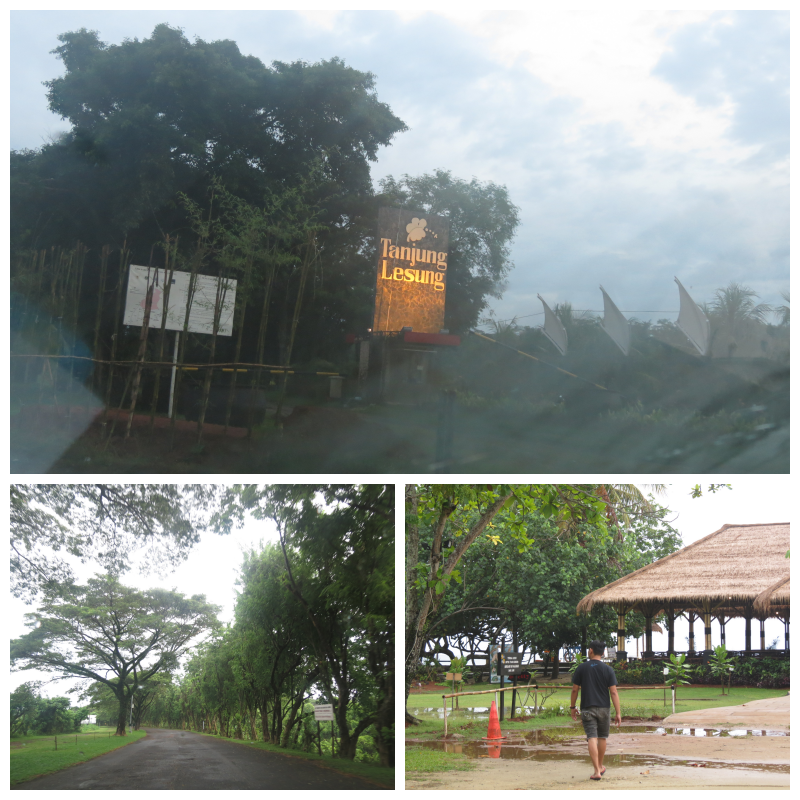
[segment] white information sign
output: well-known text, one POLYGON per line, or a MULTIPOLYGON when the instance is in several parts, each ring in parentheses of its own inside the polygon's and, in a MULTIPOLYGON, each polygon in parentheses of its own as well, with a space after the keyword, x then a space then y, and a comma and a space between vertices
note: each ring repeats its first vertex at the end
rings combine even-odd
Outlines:
POLYGON ((333 708, 332 704, 319 704, 314 707, 315 720, 322 721, 334 720, 333 708))
MULTIPOLYGON (((160 328, 162 319, 165 270, 132 265, 130 267, 123 324, 137 326, 143 325, 146 295, 149 285, 154 284, 153 298, 149 326, 155 329, 160 328)), ((213 333, 214 312, 219 282, 223 280, 215 276, 196 275, 196 286, 189 318, 188 331, 198 333, 213 333)), ((175 270, 169 298, 169 306, 166 312, 166 329, 182 332, 187 308, 190 273, 175 270)), ((223 288, 222 307, 218 335, 231 336, 237 280, 227 279, 223 288)))

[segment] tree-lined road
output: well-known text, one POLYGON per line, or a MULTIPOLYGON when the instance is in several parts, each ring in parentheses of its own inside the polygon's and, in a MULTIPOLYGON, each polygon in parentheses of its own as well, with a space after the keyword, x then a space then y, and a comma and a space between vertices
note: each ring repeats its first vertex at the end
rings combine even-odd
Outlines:
POLYGON ((156 790, 233 789, 312 790, 341 789, 350 790, 387 788, 358 777, 343 775, 307 760, 259 750, 190 732, 147 728, 147 737, 121 749, 52 775, 39 778, 17 785, 17 789, 49 790, 68 789, 156 790))

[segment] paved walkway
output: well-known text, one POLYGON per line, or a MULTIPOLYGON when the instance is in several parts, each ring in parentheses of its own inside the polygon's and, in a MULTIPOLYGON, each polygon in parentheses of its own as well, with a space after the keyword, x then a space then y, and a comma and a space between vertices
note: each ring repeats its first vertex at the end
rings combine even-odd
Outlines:
POLYGON ((147 728, 147 736, 120 749, 53 774, 19 784, 11 788, 22 790, 120 790, 206 790, 264 789, 281 790, 374 790, 383 788, 374 782, 321 767, 314 761, 257 749, 191 732, 147 728))
POLYGON ((739 705, 704 709, 677 713, 669 716, 663 721, 662 725, 716 726, 742 728, 771 729, 788 728, 790 723, 790 699, 788 693, 784 696, 754 701, 739 705))

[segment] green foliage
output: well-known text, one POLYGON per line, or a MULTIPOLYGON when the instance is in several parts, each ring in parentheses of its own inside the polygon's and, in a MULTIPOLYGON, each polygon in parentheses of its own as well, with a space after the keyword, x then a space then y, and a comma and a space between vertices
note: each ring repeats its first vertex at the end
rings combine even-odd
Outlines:
POLYGON ((394 606, 394 506, 393 485, 303 485, 277 486, 235 485, 227 491, 212 525, 222 533, 243 522, 246 516, 272 521, 279 531, 279 542, 245 554, 240 574, 234 623, 195 648, 184 675, 175 684, 161 687, 144 718, 154 724, 188 728, 245 741, 260 739, 275 746, 392 766, 394 746, 393 668, 394 652, 392 617, 394 606), (334 705, 335 753, 328 723, 322 726, 322 737, 314 720, 314 705, 322 701, 334 705))
POLYGON ((59 592, 62 586, 71 587, 74 576, 70 565, 61 554, 92 561, 110 574, 117 575, 129 569, 133 552, 146 551, 146 569, 160 571, 176 566, 183 561, 203 530, 208 511, 214 506, 215 487, 199 485, 41 484, 19 484, 10 486, 11 500, 10 528, 12 593, 30 602, 42 593, 59 592))
MULTIPOLYGON (((723 489, 723 488, 732 489, 732 484, 709 484, 707 490, 709 493, 715 493, 723 489)), ((696 484, 691 491, 692 498, 697 498, 703 496, 703 489, 701 484, 696 484)))
POLYGON ((708 666, 711 673, 717 678, 721 680, 728 677, 733 670, 736 658, 729 656, 726 648, 723 643, 714 648, 714 654, 710 657, 708 666))
POLYGON ((86 678, 103 683, 118 699, 118 734, 125 735, 127 709, 133 692, 158 673, 175 669, 180 656, 193 638, 218 624, 215 615, 219 608, 207 603, 204 596, 185 597, 181 594, 161 589, 138 590, 123 586, 115 577, 104 576, 88 580, 88 584, 63 589, 61 595, 45 597, 37 611, 26 615, 30 633, 11 641, 11 659, 18 670, 35 669, 51 672, 60 677, 86 678))
POLYGON ((662 662, 668 670, 664 680, 665 684, 676 687, 679 685, 689 685, 691 681, 689 679, 694 671, 693 667, 685 663, 686 659, 686 654, 677 655, 673 653, 669 656, 669 662, 662 662))
MULTIPOLYGON (((759 658, 739 658, 733 662, 734 669, 730 676, 730 682, 732 686, 748 686, 762 688, 790 688, 790 659, 768 658, 759 658)), ((719 683, 719 676, 712 671, 711 667, 709 665, 696 667, 694 683, 719 683)))
POLYGON ((574 674, 575 671, 580 664, 587 660, 586 656, 581 653, 576 653, 573 664, 569 669, 569 674, 574 674))
POLYGON ((658 664, 651 662, 646 662, 639 661, 635 662, 614 662, 612 666, 615 672, 617 679, 619 685, 657 685, 663 683, 663 668, 658 664))
POLYGON ((40 700, 38 692, 42 682, 28 682, 19 686, 11 693, 9 710, 10 720, 10 730, 11 736, 20 735, 27 735, 28 731, 32 727, 38 711, 40 700))
MULTIPOLYGON (((535 510, 526 514, 525 539, 531 542, 521 554, 516 540, 506 536, 501 522, 495 525, 500 542, 486 536, 477 539, 464 554, 460 563, 464 585, 451 587, 444 600, 429 617, 429 641, 446 635, 454 644, 460 636, 467 636, 477 641, 487 641, 499 624, 515 632, 518 645, 540 652, 565 646, 576 647, 594 638, 606 639, 615 628, 615 617, 610 609, 597 608, 590 617, 575 617, 575 606, 586 593, 681 548, 679 533, 666 522, 668 511, 649 500, 648 511, 636 509, 633 498, 625 499, 622 487, 603 487, 607 495, 613 494, 615 514, 628 517, 631 527, 611 533, 610 526, 582 523, 572 532, 535 510)), ((629 633, 636 635, 645 622, 639 615, 629 618, 629 633)), ((423 551, 432 545, 430 533, 420 537, 423 551)))

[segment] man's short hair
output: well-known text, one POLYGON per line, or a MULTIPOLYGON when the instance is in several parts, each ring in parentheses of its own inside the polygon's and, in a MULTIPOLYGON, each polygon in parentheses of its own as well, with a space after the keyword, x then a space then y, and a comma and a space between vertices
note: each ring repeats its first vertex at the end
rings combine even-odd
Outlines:
POLYGON ((603 656, 605 649, 605 645, 602 641, 598 640, 593 640, 589 645, 595 655, 599 656, 603 656))

